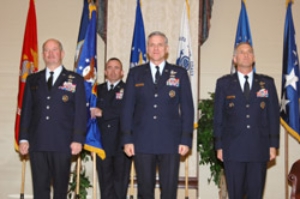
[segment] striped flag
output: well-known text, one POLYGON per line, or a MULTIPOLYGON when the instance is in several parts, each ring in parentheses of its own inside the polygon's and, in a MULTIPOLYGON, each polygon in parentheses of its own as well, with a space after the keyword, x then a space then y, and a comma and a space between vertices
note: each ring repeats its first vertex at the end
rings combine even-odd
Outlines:
POLYGON ((130 67, 133 67, 141 64, 146 62, 147 61, 146 48, 145 33, 143 20, 140 3, 140 0, 137 0, 136 15, 134 29, 132 44, 130 62, 130 67))
MULTIPOLYGON (((79 36, 78 43, 81 43, 81 47, 77 48, 78 53, 78 57, 77 61, 75 60, 77 64, 75 68, 76 72, 83 76, 85 80, 86 97, 87 105, 87 113, 89 120, 88 119, 86 142, 83 148, 91 152, 95 152, 100 158, 104 159, 106 155, 102 145, 101 137, 101 133, 96 120, 90 117, 90 107, 96 107, 97 97, 97 54, 96 50, 97 40, 97 14, 96 7, 93 3, 89 3, 89 14, 90 18, 87 26, 85 24, 81 24, 81 29, 79 32, 79 36), (86 28, 85 36, 82 41, 82 39, 80 34, 84 32, 82 28, 86 28)), ((85 8, 86 4, 84 4, 83 14, 87 14, 85 8)), ((82 23, 84 22, 86 23, 86 20, 82 20, 82 23)), ((85 19, 86 15, 81 18, 85 19)))
MULTIPOLYGON (((252 46, 253 46, 252 42, 252 38, 251 34, 250 25, 248 18, 245 2, 245 0, 242 0, 241 3, 241 8, 239 17, 238 24, 236 32, 236 36, 234 45, 234 49, 239 43, 243 42, 247 42, 252 46)), ((235 72, 235 68, 233 63, 232 61, 231 73, 233 73, 235 72)))
POLYGON ((18 145, 19 147, 19 134, 20 122, 23 98, 24 90, 27 76, 30 74, 38 71, 38 58, 37 35, 37 29, 36 14, 34 0, 30 0, 27 18, 23 43, 22 56, 21 54, 19 84, 18 99, 17 110, 15 124, 15 143, 14 141, 15 150, 19 150, 18 145))
POLYGON ((292 14, 292 3, 290 0, 288 3, 285 22, 284 33, 283 56, 282 81, 281 103, 280 116, 281 125, 295 138, 300 141, 300 116, 299 105, 300 93, 299 70, 299 62, 296 43, 295 38, 295 32, 292 14))

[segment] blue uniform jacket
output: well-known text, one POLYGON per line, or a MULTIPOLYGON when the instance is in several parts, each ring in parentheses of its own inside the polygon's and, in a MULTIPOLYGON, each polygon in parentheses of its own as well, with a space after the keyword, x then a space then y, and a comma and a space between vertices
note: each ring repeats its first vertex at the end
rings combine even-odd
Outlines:
POLYGON ((45 78, 45 69, 39 72, 28 76, 24 93, 21 117, 19 140, 28 140, 29 142, 31 151, 51 151, 70 152, 70 146, 71 142, 85 143, 85 139, 87 120, 86 102, 85 95, 84 81, 83 77, 76 73, 68 71, 64 68, 53 86, 51 91, 48 91, 47 84, 45 78))
POLYGON ((98 96, 97 103, 97 107, 102 110, 102 117, 97 117, 99 127, 100 127, 102 135, 102 144, 107 156, 111 156, 116 155, 117 152, 121 152, 123 153, 120 141, 121 141, 120 117, 122 107, 124 91, 125 83, 121 80, 112 91, 108 91, 107 87, 107 83, 104 83, 97 86, 97 92, 98 96))
POLYGON ((214 116, 214 125, 215 149, 223 149, 223 157, 224 161, 229 160, 244 162, 260 162, 269 160, 269 151, 270 147, 279 148, 279 107, 278 98, 274 82, 272 78, 267 76, 254 73, 252 87, 250 92, 250 96, 248 102, 244 96, 236 72, 235 74, 224 76, 217 80, 215 95, 214 116))
POLYGON ((165 68, 164 68, 160 79, 158 85, 154 85, 149 63, 132 68, 129 73, 126 82, 123 108, 121 117, 122 139, 122 144, 134 143, 136 153, 161 154, 167 154, 178 153, 178 148, 179 144, 186 145, 191 148, 192 143, 193 123, 194 112, 191 88, 189 78, 186 69, 178 66, 172 65, 166 62, 165 68))

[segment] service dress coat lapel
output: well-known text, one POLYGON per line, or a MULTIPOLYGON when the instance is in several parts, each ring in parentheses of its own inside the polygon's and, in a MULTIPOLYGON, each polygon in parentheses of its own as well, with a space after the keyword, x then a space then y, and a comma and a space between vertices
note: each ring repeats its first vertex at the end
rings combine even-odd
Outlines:
POLYGON ((242 87, 239 81, 237 73, 236 72, 233 76, 232 74, 232 81, 230 86, 229 84, 230 89, 235 93, 237 99, 239 99, 246 100, 243 92, 242 87))
POLYGON ((157 86, 158 91, 164 87, 165 86, 168 79, 170 75, 169 72, 170 70, 168 64, 166 63, 161 75, 161 77, 157 86))
POLYGON ((148 64, 146 68, 145 66, 144 76, 142 78, 142 83, 144 80, 145 85, 149 85, 149 87, 150 87, 152 91, 154 91, 156 87, 154 86, 156 86, 153 81, 152 75, 151 73, 150 64, 148 64))

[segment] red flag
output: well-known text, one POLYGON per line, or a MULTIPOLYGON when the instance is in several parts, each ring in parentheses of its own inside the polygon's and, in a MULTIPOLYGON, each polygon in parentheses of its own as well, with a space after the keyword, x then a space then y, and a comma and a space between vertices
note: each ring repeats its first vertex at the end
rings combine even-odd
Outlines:
POLYGON ((20 120, 22 106, 23 96, 27 76, 32 73, 36 72, 38 69, 38 64, 37 33, 36 16, 34 0, 30 0, 30 3, 28 11, 27 19, 24 36, 22 53, 20 62, 19 81, 18 103, 15 124, 15 141, 14 141, 15 148, 18 152, 18 146, 20 120))

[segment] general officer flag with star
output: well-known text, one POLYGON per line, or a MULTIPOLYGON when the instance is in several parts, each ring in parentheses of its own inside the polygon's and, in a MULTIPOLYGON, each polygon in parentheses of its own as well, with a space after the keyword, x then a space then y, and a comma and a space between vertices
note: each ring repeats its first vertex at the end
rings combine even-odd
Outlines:
POLYGON ((280 116, 281 114, 281 124, 287 131, 290 134, 300 142, 300 128, 299 105, 300 90, 299 75, 299 62, 297 48, 295 38, 295 32, 292 14, 292 3, 293 2, 289 1, 287 8, 285 23, 284 32, 283 58, 282 79, 281 105, 280 116))

